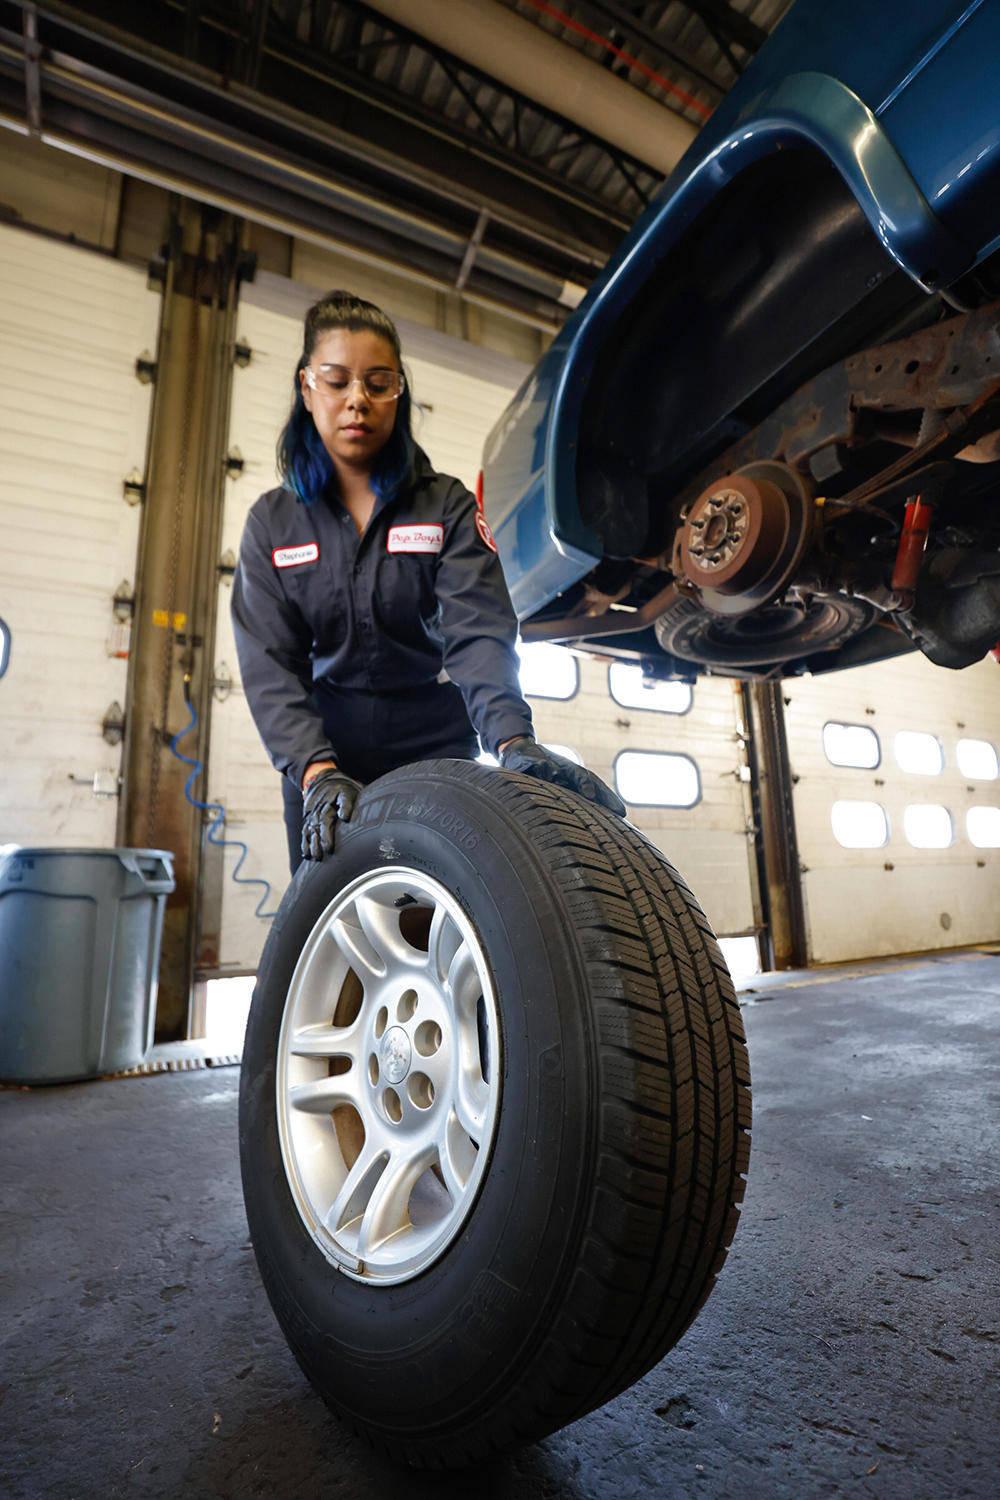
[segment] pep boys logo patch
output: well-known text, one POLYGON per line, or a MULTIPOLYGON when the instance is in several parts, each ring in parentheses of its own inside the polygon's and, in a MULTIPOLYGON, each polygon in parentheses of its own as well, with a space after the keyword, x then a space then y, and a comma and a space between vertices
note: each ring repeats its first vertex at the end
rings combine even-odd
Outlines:
POLYGON ((475 518, 475 524, 481 540, 496 554, 498 550, 491 528, 485 518, 484 507, 484 476, 481 470, 477 477, 475 496, 476 513, 475 518))
POLYGON ((392 553, 412 553, 435 554, 442 550, 444 529, 443 524, 436 523, 414 524, 395 525, 389 529, 387 541, 387 552, 392 553))
POLYGON ((287 568, 300 566, 318 560, 319 550, 316 542, 272 549, 272 561, 276 568, 287 568))
POLYGON ((492 551, 496 553, 498 549, 491 529, 484 516, 481 512, 477 512, 475 519, 476 528, 482 540, 492 551))

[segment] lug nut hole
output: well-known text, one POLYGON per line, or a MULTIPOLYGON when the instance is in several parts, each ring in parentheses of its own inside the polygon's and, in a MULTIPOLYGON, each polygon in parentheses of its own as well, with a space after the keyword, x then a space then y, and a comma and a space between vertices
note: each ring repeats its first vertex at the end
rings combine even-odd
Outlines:
POLYGON ((414 1039, 416 1050, 421 1056, 428 1057, 433 1056, 441 1047, 443 1038, 440 1026, 434 1021, 425 1021, 418 1026, 414 1039))
POLYGON ((433 1103, 435 1095, 433 1084, 427 1076, 421 1073, 413 1073, 407 1081, 407 1092, 411 1102, 417 1109, 428 1109, 433 1103))
POLYGON ((411 1019, 417 1009, 418 999, 416 992, 411 989, 407 989, 396 1004, 396 1020, 401 1023, 411 1019))

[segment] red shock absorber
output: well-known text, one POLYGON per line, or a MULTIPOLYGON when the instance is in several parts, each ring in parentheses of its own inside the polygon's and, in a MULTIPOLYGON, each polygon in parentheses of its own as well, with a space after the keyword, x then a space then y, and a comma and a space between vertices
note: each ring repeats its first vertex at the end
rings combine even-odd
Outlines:
POLYGON ((933 507, 916 495, 907 502, 903 526, 897 551, 891 585, 892 589, 911 601, 914 594, 922 558, 926 546, 933 507))

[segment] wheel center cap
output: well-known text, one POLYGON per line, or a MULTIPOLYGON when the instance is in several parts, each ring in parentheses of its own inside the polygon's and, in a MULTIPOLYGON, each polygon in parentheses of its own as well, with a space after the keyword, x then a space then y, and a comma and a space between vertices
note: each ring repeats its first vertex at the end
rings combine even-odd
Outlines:
POLYGON ((388 1029, 382 1039, 380 1047, 380 1062, 383 1075, 393 1084, 399 1083, 406 1075, 409 1069, 412 1057, 411 1043, 405 1031, 399 1026, 388 1029))

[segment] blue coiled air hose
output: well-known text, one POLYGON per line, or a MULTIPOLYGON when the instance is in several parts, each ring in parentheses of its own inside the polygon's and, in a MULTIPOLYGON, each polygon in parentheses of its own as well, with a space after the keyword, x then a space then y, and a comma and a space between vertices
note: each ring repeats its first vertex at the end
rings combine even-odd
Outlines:
POLYGON ((185 681, 185 699, 190 715, 189 723, 172 738, 170 748, 175 757, 192 767, 184 788, 186 798, 190 804, 200 809, 214 813, 215 817, 208 828, 208 841, 219 847, 237 847, 241 852, 231 876, 238 883, 263 885, 264 890, 253 914, 266 920, 273 918, 277 912, 262 910, 270 895, 271 885, 265 878, 242 876, 239 872, 248 853, 247 845, 241 840, 217 836, 217 831, 224 822, 225 810, 221 804, 202 802, 192 794, 192 785, 202 769, 202 763, 198 760, 188 756, 178 749, 178 742, 196 726, 198 719, 189 695, 187 681, 185 681))

